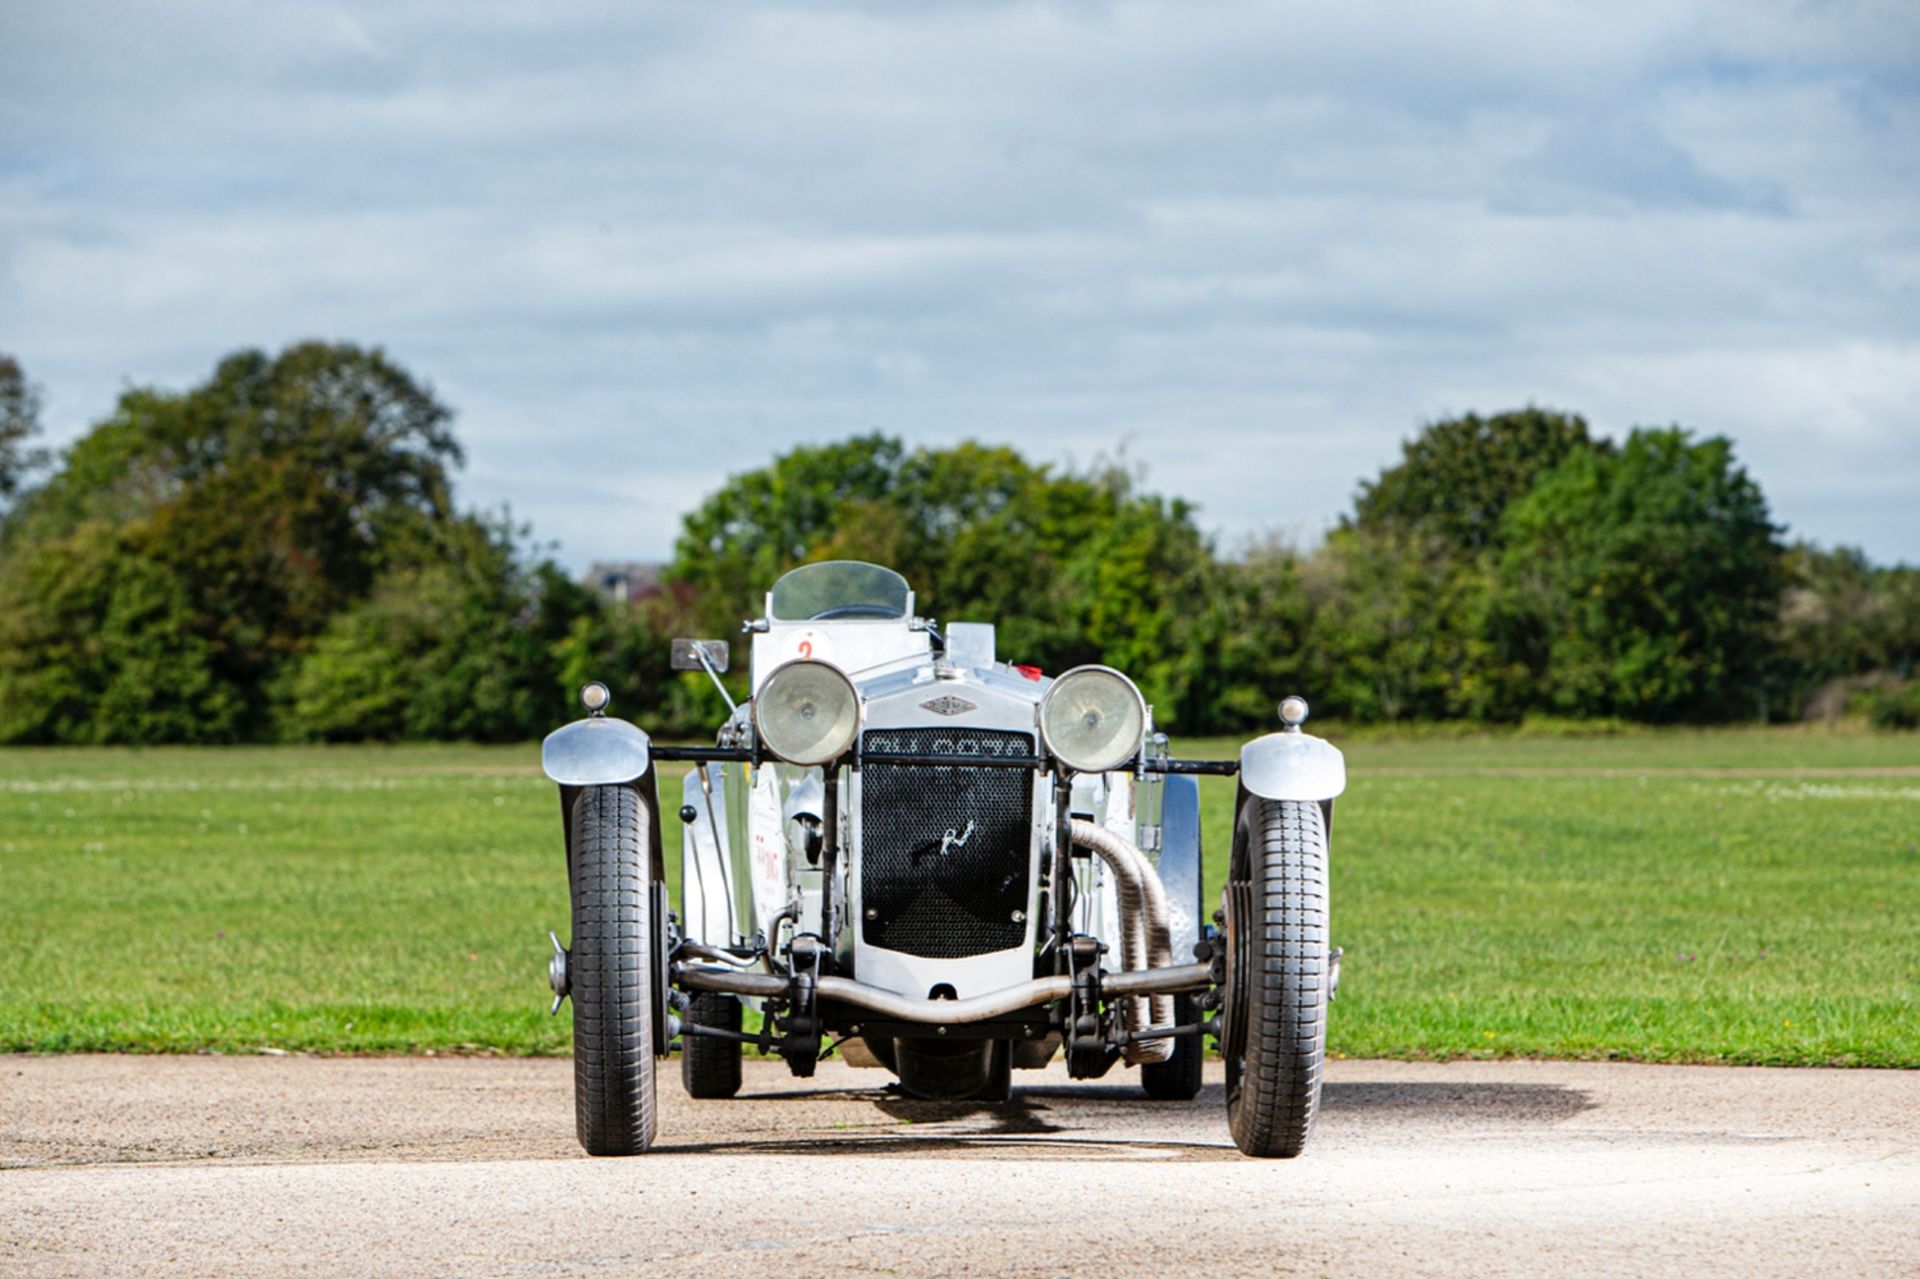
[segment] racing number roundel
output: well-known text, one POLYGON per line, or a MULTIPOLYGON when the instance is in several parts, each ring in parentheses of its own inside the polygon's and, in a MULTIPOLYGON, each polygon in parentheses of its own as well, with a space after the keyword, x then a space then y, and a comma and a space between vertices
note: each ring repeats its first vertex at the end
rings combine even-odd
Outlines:
POLYGON ((782 662, 794 660, 831 660, 831 652, 825 636, 819 632, 810 630, 797 630, 784 637, 780 649, 780 658, 782 662))

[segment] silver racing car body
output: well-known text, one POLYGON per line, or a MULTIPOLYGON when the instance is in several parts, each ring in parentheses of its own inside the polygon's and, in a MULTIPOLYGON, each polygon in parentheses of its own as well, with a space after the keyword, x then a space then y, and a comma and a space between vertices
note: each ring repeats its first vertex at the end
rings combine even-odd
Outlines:
MULTIPOLYGON (((1254 1155, 1296 1155, 1312 1126, 1339 954, 1327 941, 1326 858, 1333 803, 1346 784, 1340 751, 1300 731, 1307 705, 1295 696, 1281 703, 1282 731, 1246 743, 1236 761, 1174 759, 1140 691, 1122 672, 1091 664, 1053 675, 999 660, 991 624, 938 625, 917 616, 907 581, 879 565, 831 561, 795 569, 772 586, 762 616, 748 621, 750 690, 706 747, 666 746, 608 714, 604 685, 582 690, 588 716, 548 736, 542 765, 561 790, 573 919, 570 945, 555 942, 549 970, 555 1009, 573 1000, 578 1135, 594 1154, 640 1153, 655 1137, 655 1059, 679 1048, 684 1086, 696 1097, 729 1097, 740 1087, 742 1048, 778 1055, 800 1076, 833 1049, 851 1064, 891 1071, 910 1096, 1004 1101, 1015 1075, 1060 1058, 1081 1079, 1135 1066, 1150 1098, 1194 1097, 1209 1038, 1226 1059, 1229 1124, 1240 1147, 1254 1155), (1238 775, 1234 841, 1211 899, 1203 882, 1198 778, 1238 775), (678 903, 666 894, 668 828, 678 825, 678 903)), ((724 641, 676 640, 674 664, 719 679, 730 657, 724 641)))

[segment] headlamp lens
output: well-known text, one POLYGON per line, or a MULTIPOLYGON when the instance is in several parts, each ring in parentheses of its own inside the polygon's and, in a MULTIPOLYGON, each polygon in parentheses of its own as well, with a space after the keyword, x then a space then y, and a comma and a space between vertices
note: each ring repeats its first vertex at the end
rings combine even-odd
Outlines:
POLYGON ((844 754, 852 745, 859 723, 858 696, 845 674, 826 662, 799 659, 777 668, 765 681, 753 704, 755 724, 761 741, 779 758, 795 765, 817 766, 844 754))
POLYGON ((1130 679, 1107 667, 1090 666, 1073 669, 1059 677, 1048 691, 1041 705, 1041 732, 1049 751, 1068 767, 1080 772, 1110 772, 1132 759, 1141 745, 1146 719, 1145 701, 1130 679))

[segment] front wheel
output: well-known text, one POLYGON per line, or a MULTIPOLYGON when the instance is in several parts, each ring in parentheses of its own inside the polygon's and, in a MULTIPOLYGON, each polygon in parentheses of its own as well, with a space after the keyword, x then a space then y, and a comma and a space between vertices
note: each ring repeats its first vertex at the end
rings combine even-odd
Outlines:
POLYGON ((649 811, 630 786, 596 786, 581 791, 572 810, 572 942, 569 960, 569 979, 573 1009, 574 1062, 577 1133, 582 1146, 593 1155, 631 1155, 646 1152, 656 1134, 651 897, 648 879, 649 811))
POLYGON ((1227 1073, 1227 1109, 1231 1133, 1239 1150, 1256 1157, 1295 1157, 1302 1151, 1314 1124, 1320 1102, 1329 988, 1327 836, 1321 806, 1315 802, 1277 801, 1248 796, 1238 814, 1226 898, 1228 964, 1225 1035, 1221 1046, 1227 1073))

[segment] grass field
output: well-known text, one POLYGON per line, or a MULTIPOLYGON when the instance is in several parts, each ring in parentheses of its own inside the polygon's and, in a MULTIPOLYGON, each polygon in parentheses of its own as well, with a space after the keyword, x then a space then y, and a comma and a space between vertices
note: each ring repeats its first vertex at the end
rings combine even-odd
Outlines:
MULTIPOLYGON (((1920 738, 1789 730, 1562 737, 1360 738, 1346 742, 1352 779, 1334 830, 1334 933, 1347 955, 1330 1029, 1334 1051, 1350 1055, 1621 1057, 1648 1060, 1920 1066, 1920 738)), ((545 928, 567 929, 556 792, 539 776, 531 746, 0 751, 0 1050, 566 1052, 569 1022, 544 1015, 545 928)), ((1206 782, 1208 882, 1217 887, 1230 823, 1231 782, 1206 782)), ((1232 742, 1184 742, 1182 754, 1226 755, 1232 742)))

